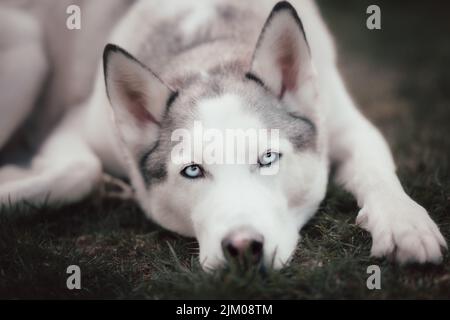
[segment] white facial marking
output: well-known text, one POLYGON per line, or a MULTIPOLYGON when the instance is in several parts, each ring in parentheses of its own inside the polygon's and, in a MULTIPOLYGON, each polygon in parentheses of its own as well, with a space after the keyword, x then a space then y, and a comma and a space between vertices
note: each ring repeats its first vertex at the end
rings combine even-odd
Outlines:
MULTIPOLYGON (((229 233, 242 227, 249 227, 264 237, 264 261, 267 265, 279 268, 289 261, 299 239, 298 226, 308 219, 323 195, 323 191, 312 197, 312 204, 306 200, 300 207, 300 211, 289 207, 297 186, 291 186, 290 176, 311 178, 311 181, 295 181, 299 183, 314 183, 314 178, 303 172, 302 168, 297 165, 301 162, 292 145, 287 139, 280 138, 276 149, 266 149, 269 141, 261 141, 258 146, 264 151, 256 157, 256 167, 262 166, 260 162, 280 164, 280 171, 275 174, 266 176, 248 164, 203 164, 204 170, 208 173, 206 177, 187 182, 187 187, 195 188, 198 195, 191 197, 195 199, 192 209, 191 217, 195 234, 200 244, 200 261, 205 269, 218 267, 225 261, 221 245, 222 241, 229 233), (288 162, 283 163, 285 156, 288 162), (303 219, 298 217, 305 214, 303 219)), ((240 130, 251 130, 268 129, 255 112, 248 110, 242 97, 232 94, 225 95, 200 101, 197 109, 198 119, 205 129, 213 129, 224 134, 229 129, 240 130)), ((317 161, 316 157, 305 157, 304 165, 314 173, 322 165, 310 165, 311 161, 317 161)), ((222 150, 227 155, 230 151, 225 143, 222 150)), ((325 183, 318 183, 317 189, 324 189, 325 183)), ((193 158, 198 161, 203 155, 197 155, 193 158)), ((304 191, 306 186, 297 188, 304 191)))

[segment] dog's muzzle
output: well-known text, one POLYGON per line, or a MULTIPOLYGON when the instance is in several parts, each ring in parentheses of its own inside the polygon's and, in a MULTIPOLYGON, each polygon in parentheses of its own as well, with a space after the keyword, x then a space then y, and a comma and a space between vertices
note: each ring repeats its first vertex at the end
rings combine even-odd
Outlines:
POLYGON ((222 241, 222 248, 224 255, 228 262, 241 264, 246 266, 259 264, 263 258, 264 246, 264 236, 248 227, 243 227, 229 233, 222 241))

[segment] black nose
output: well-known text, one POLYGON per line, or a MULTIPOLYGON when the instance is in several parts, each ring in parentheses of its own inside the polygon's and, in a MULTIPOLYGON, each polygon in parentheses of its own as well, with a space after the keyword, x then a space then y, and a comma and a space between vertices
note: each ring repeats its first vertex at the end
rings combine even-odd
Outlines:
POLYGON ((242 262, 248 262, 252 264, 258 264, 262 258, 263 254, 263 247, 264 239, 262 235, 250 229, 246 228, 242 228, 232 232, 222 240, 222 247, 225 257, 229 260, 237 261, 242 262))

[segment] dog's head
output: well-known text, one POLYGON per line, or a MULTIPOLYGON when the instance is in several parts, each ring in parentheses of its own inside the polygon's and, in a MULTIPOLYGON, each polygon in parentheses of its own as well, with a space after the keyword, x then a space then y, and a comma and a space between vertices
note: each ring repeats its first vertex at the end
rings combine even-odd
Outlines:
POLYGON ((163 226, 180 234, 197 237, 200 248, 200 261, 205 269, 219 267, 226 259, 246 257, 278 268, 287 263, 295 249, 299 236, 299 230, 315 211, 324 195, 327 178, 327 163, 319 129, 320 120, 316 111, 319 97, 315 86, 315 76, 308 46, 301 22, 293 7, 283 2, 274 8, 262 31, 247 70, 238 69, 231 72, 220 70, 203 76, 176 90, 168 86, 149 69, 117 46, 107 45, 104 59, 107 90, 114 113, 114 119, 128 156, 131 178, 141 205, 149 216, 163 226))

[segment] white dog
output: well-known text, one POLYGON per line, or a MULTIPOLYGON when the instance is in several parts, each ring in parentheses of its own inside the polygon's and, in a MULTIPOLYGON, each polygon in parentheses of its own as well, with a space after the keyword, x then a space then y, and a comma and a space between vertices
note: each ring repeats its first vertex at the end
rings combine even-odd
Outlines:
MULTIPOLYGON (((6 165, 0 169, 0 202, 16 204, 22 201, 53 204, 75 202, 86 196, 97 186, 103 171, 130 180, 139 204, 150 218, 168 229, 183 235, 197 238, 200 248, 200 262, 205 269, 218 268, 228 259, 250 256, 253 260, 278 268, 288 263, 299 241, 299 231, 317 209, 325 194, 330 163, 337 163, 337 181, 356 197, 360 210, 356 222, 372 234, 372 256, 394 256, 398 262, 440 262, 446 242, 425 209, 412 200, 404 191, 395 173, 395 167, 388 146, 378 131, 357 109, 346 89, 337 68, 332 40, 313 2, 309 0, 293 0, 292 4, 270 0, 160 0, 131 2, 122 0, 77 1, 83 15, 82 30, 66 30, 65 23, 67 1, 12 2, 0 8, 0 143, 5 158, 14 142, 13 133, 21 130, 38 149, 28 166, 6 165), (178 129, 193 133, 196 122, 218 134, 229 130, 276 129, 279 134, 277 141, 267 138, 258 140, 256 158, 246 164, 223 164, 206 162, 204 154, 194 150, 175 160, 173 135, 178 129), (95 72, 102 49, 107 43, 102 66, 95 72), (276 174, 263 174, 275 165, 276 174)), ((223 145, 223 154, 230 154, 234 149, 223 145)))

